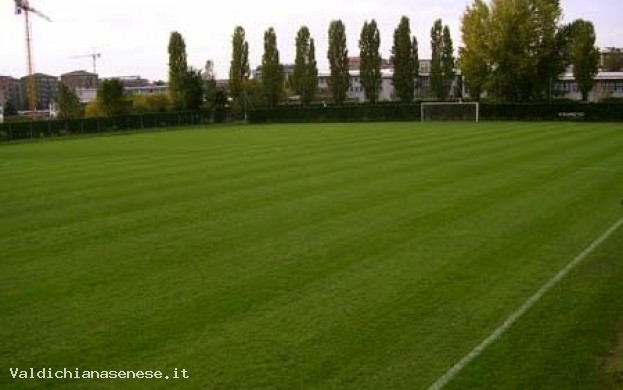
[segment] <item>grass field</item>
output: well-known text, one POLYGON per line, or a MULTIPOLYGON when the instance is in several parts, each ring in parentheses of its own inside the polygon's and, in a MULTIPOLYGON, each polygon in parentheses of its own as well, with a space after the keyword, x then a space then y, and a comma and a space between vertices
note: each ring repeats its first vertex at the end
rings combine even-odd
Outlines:
MULTIPOLYGON (((535 292, 623 216, 623 124, 482 123, 478 124, 404 124, 374 124, 238 126, 0 146, 0 389, 392 389, 426 389, 498 327, 535 292), (12 379, 9 368, 79 368, 83 370, 187 370, 187 380, 67 380, 12 379)), ((451 381, 446 389, 506 389, 597 390, 618 388, 603 360, 623 329, 623 229, 619 229, 593 251, 524 316, 451 381)))

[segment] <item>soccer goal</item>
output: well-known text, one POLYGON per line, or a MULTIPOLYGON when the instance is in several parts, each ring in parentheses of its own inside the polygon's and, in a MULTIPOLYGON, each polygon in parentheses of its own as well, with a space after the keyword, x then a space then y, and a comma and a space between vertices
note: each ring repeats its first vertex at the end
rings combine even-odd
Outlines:
POLYGON ((421 105, 421 121, 472 121, 479 122, 479 102, 423 102, 421 105))

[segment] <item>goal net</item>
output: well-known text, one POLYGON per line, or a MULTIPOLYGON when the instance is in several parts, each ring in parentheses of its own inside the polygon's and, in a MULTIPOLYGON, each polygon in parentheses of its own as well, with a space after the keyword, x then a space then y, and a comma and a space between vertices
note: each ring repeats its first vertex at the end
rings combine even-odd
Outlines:
POLYGON ((425 102, 421 104, 421 121, 472 121, 479 122, 479 103, 475 102, 462 103, 452 102, 425 102))

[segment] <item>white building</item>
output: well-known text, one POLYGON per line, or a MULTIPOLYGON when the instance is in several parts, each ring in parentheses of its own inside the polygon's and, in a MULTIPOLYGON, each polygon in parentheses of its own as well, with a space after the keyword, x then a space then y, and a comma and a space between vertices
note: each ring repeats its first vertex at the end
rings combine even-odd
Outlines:
MULTIPOLYGON (((598 101, 609 98, 623 98, 623 72, 599 72, 595 78, 595 84, 588 97, 588 101, 598 101)), ((560 79, 556 84, 555 91, 557 96, 575 100, 581 100, 581 94, 572 72, 569 69, 560 79)))
POLYGON ((148 85, 150 86, 130 87, 124 87, 124 93, 132 95, 146 95, 163 94, 167 93, 168 89, 167 85, 148 85))
MULTIPOLYGON (((150 86, 130 87, 124 87, 124 93, 131 95, 144 95, 163 94, 167 93, 168 86, 156 85, 148 85, 150 86)), ((97 88, 76 88, 75 92, 80 102, 84 104, 89 103, 97 99, 97 88)))
MULTIPOLYGON (((416 100, 422 100, 435 99, 431 96, 430 87, 430 60, 420 60, 419 75, 416 87, 415 94, 416 100)), ((393 69, 381 69, 381 82, 378 99, 379 103, 380 102, 397 100, 393 84, 393 69)), ((350 85, 347 94, 347 100, 358 102, 366 102, 365 91, 361 82, 360 70, 350 70, 350 85)), ((319 74, 318 85, 320 96, 325 97, 328 102, 331 98, 329 85, 330 73, 325 71, 319 74)), ((460 71, 458 71, 454 81, 453 92, 459 84, 461 78, 460 71)), ((464 88, 461 92, 461 96, 465 95, 464 88)))
MULTIPOLYGON (((595 79, 596 83, 589 96, 589 101, 598 101, 609 98, 623 98, 623 72, 599 72, 595 79)), ((568 69, 555 84, 554 91, 554 96, 581 101, 581 95, 571 69, 568 69)), ((430 76, 431 60, 420 60, 418 81, 415 93, 416 100, 435 100, 430 91, 430 76)), ((351 79, 347 96, 347 100, 355 102, 365 102, 365 92, 361 83, 360 70, 349 70, 351 79)), ((379 93, 379 102, 396 100, 392 79, 393 75, 393 68, 381 69, 382 80, 379 93)), ((330 101, 332 100, 329 86, 330 72, 324 71, 319 74, 318 81, 319 93, 316 99, 330 101)), ((458 68, 453 90, 460 89, 460 93, 456 92, 456 98, 462 97, 469 98, 469 93, 462 81, 462 76, 458 68)))
MULTIPOLYGON (((347 100, 358 102, 365 102, 366 99, 364 87, 363 87, 359 70, 349 70, 350 78, 350 85, 347 94, 347 100)), ((393 71, 388 69, 383 69, 381 72, 381 82, 378 99, 379 102, 395 100, 393 82, 392 84, 393 71)), ((318 86, 321 91, 325 90, 330 91, 329 85, 330 73, 328 72, 324 72, 319 75, 318 86)))
POLYGON ((86 104, 96 100, 97 96, 97 88, 75 88, 75 93, 81 103, 86 104))

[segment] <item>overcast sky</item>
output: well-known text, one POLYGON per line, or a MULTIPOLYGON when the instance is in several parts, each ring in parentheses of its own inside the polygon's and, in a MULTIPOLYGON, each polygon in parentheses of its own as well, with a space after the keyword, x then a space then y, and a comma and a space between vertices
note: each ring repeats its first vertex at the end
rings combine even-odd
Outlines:
MULTIPOLYGON (((236 25, 241 25, 245 28, 250 46, 250 60, 252 68, 260 64, 263 47, 263 32, 272 25, 276 30, 282 63, 294 62, 294 35, 301 25, 307 25, 316 41, 319 67, 326 70, 327 32, 329 22, 334 19, 342 19, 346 25, 350 55, 358 55, 357 41, 363 22, 367 19, 376 18, 381 34, 381 50, 384 57, 389 56, 393 31, 402 15, 410 16, 412 29, 420 43, 420 59, 430 56, 429 32, 434 20, 441 17, 450 27, 456 48, 460 42, 459 19, 470 0, 316 0, 307 2, 276 0, 243 0, 216 2, 201 0, 187 0, 183 2, 148 0, 31 0, 31 5, 53 19, 52 23, 33 17, 34 61, 36 71, 54 75, 80 69, 90 70, 92 66, 89 58, 69 58, 76 55, 89 54, 94 48, 103 55, 98 62, 98 72, 102 77, 138 75, 154 80, 167 78, 167 47, 170 31, 178 30, 185 38, 190 65, 203 68, 207 59, 214 59, 217 78, 227 78, 231 48, 231 35, 236 25)), ((597 32, 597 45, 601 47, 623 46, 623 0, 561 0, 566 22, 580 17, 594 22, 597 32)), ((26 67, 23 17, 17 17, 10 1, 2 1, 0 12, 0 75, 24 76, 26 67)))

